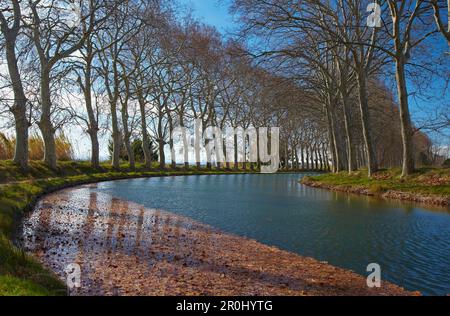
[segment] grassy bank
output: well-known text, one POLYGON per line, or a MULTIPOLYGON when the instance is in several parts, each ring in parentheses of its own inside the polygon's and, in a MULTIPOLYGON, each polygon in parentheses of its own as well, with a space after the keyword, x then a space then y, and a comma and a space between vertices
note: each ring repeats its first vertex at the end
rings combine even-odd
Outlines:
POLYGON ((363 171, 358 171, 351 175, 347 173, 329 174, 303 178, 302 183, 309 186, 319 188, 330 189, 330 190, 390 198, 426 203, 437 205, 449 205, 450 199, 450 169, 443 169, 423 168, 418 170, 415 174, 407 178, 401 178, 401 170, 396 169, 380 171, 371 178, 367 177, 367 172, 363 171))
POLYGON ((23 172, 11 162, 0 162, 0 295, 65 295, 65 285, 59 281, 53 273, 43 268, 41 264, 14 246, 12 241, 19 223, 27 211, 31 210, 39 198, 45 194, 72 186, 103 181, 132 178, 186 175, 231 174, 236 172, 222 172, 192 169, 188 170, 146 171, 141 165, 132 171, 125 166, 118 171, 113 169, 108 165, 104 165, 99 169, 92 169, 88 163, 76 162, 60 163, 56 172, 39 162, 33 162, 27 172, 23 172))

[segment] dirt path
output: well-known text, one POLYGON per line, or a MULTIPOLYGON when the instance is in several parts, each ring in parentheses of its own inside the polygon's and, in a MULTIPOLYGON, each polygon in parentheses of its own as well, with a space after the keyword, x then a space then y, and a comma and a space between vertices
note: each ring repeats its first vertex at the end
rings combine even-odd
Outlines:
POLYGON ((24 224, 23 240, 25 248, 64 279, 66 266, 73 263, 81 265, 82 288, 74 294, 81 295, 299 295, 408 295, 412 294, 386 282, 381 289, 368 289, 365 278, 354 273, 258 243, 252 240, 223 233, 208 226, 174 214, 150 209, 100 193, 92 192, 91 185, 62 191, 45 197, 24 224))

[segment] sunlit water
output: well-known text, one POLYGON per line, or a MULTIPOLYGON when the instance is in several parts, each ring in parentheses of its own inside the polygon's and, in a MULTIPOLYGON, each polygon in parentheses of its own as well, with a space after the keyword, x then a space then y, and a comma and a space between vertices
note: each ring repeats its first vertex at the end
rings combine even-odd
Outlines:
POLYGON ((300 175, 284 175, 237 175, 176 177, 128 180, 102 183, 90 189, 152 208, 165 210, 191 218, 228 232, 255 239, 261 242, 319 260, 366 275, 367 266, 371 263, 377 263, 381 266, 383 279, 399 285, 409 290, 420 291, 426 295, 450 295, 450 209, 428 209, 413 204, 392 201, 388 202, 309 188, 299 184, 300 175))

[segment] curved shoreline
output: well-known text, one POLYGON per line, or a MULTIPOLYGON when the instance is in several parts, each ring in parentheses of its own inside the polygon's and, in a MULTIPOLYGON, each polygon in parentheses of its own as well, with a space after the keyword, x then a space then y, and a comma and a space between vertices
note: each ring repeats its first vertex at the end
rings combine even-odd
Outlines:
POLYGON ((335 185, 305 178, 301 182, 303 185, 314 188, 327 190, 337 192, 347 193, 365 196, 376 197, 382 198, 388 200, 395 200, 420 203, 425 205, 444 206, 450 206, 450 197, 441 196, 433 195, 429 195, 418 193, 393 190, 389 190, 378 194, 371 191, 369 188, 362 186, 335 185))
MULTIPOLYGON (((23 186, 32 186, 33 190, 28 188, 23 192, 23 201, 24 205, 20 207, 11 206, 11 211, 14 217, 14 230, 8 234, 0 230, 0 235, 4 234, 14 240, 17 244, 21 244, 17 238, 20 231, 22 221, 25 215, 35 208, 38 202, 43 198, 59 191, 84 185, 103 182, 132 179, 162 177, 187 176, 216 175, 251 174, 255 174, 250 172, 242 173, 244 172, 146 172, 134 173, 118 172, 116 173, 108 173, 100 174, 82 175, 65 178, 55 178, 27 181, 11 184, 7 184, 0 188, 0 193, 5 188, 11 186, 18 190, 23 186)), ((407 292, 397 287, 393 294, 381 293, 381 295, 416 295, 417 293, 407 292)), ((33 275, 23 276, 23 270, 27 270, 27 266, 23 267, 18 267, 22 271, 18 279, 29 280, 35 281, 33 275)), ((25 265, 35 265, 35 259, 26 257, 25 265)), ((352 272, 338 268, 340 274, 345 275, 352 272)), ((354 274, 358 279, 361 285, 362 280, 365 282, 361 276, 354 274)), ((291 257, 299 257, 297 255, 285 252, 291 257)), ((329 295, 345 295, 345 294, 334 293, 329 295)), ((7 250, 15 254, 15 249, 7 250)), ((315 295, 328 295, 323 293, 316 293, 315 295)), ((304 258, 300 257, 300 259, 309 260, 315 259, 304 258)), ((40 282, 39 280, 38 284, 43 283, 44 285, 48 282, 40 282)), ((335 272, 337 268, 330 266, 335 272)), ((367 295, 375 295, 372 292, 367 295)), ((264 245, 260 244, 263 247, 269 247, 264 245)), ((56 293, 51 291, 48 293, 56 293)), ((355 295, 355 293, 348 295, 355 295)))
POLYGON ((36 255, 46 267, 50 268, 63 278, 65 266, 74 262, 82 266, 82 288, 73 295, 181 295, 194 296, 209 295, 244 296, 284 295, 288 296, 359 295, 363 296, 392 295, 399 296, 420 294, 406 291, 385 281, 381 289, 368 289, 365 278, 353 272, 332 266, 327 263, 304 257, 242 237, 229 234, 188 218, 163 211, 150 209, 132 202, 118 199, 90 189, 93 185, 64 190, 44 197, 30 217, 25 220, 24 246, 36 255))
MULTIPOLYGON (((245 174, 243 172, 180 171, 138 171, 130 172, 122 171, 98 170, 98 174, 92 170, 90 174, 78 173, 68 176, 54 174, 56 177, 41 178, 19 181, 13 181, 0 185, 0 204, 1 208, 0 217, 0 251, 2 255, 0 263, 0 281, 4 282, 0 288, 0 295, 40 295, 60 295, 66 293, 64 286, 54 274, 45 268, 31 256, 26 255, 21 248, 21 244, 17 237, 19 236, 23 219, 36 205, 39 200, 49 194, 65 189, 88 184, 119 180, 161 177, 182 176, 245 174)), ((246 174, 253 174, 249 170, 246 174)))

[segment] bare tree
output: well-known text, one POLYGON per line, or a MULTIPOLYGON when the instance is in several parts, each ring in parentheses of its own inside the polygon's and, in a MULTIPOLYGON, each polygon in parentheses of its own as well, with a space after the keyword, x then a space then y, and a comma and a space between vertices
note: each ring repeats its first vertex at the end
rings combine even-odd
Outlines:
POLYGON ((100 152, 98 135, 99 129, 98 111, 95 111, 92 97, 93 91, 92 87, 95 81, 93 71, 94 59, 98 52, 92 41, 92 37, 90 35, 86 40, 83 47, 80 51, 82 56, 82 65, 78 69, 81 74, 78 74, 77 82, 83 94, 88 119, 87 122, 87 132, 91 141, 91 161, 92 167, 97 168, 100 166, 100 152))
POLYGON ((125 75, 121 66, 121 62, 124 57, 123 55, 126 50, 128 41, 139 32, 140 26, 143 22, 136 15, 136 7, 133 7, 131 3, 126 2, 119 5, 116 10, 111 13, 106 23, 106 27, 96 36, 95 41, 99 48, 99 53, 98 57, 99 63, 97 70, 102 78, 106 91, 110 107, 113 146, 112 161, 112 166, 117 169, 120 167, 120 154, 122 146, 122 134, 123 130, 119 122, 117 108, 122 93, 123 81, 125 75), (130 18, 134 15, 135 18, 130 18))
POLYGON ((393 0, 388 0, 387 3, 392 24, 392 31, 389 33, 393 41, 394 46, 392 51, 387 52, 394 60, 400 111, 401 131, 403 142, 403 156, 402 177, 408 176, 414 172, 415 168, 413 141, 413 129, 411 119, 409 104, 409 98, 406 74, 406 66, 412 54, 412 49, 421 43, 428 37, 436 31, 433 30, 429 31, 417 32, 418 24, 426 23, 422 22, 428 12, 426 2, 422 0, 417 0, 412 3, 408 3, 404 1, 400 3, 393 0))
POLYGON ((12 4, 12 8, 8 6, 4 8, 0 7, 0 29, 5 39, 6 56, 8 69, 12 87, 14 94, 14 104, 11 110, 14 116, 15 121, 16 141, 15 147, 14 162, 24 169, 28 167, 28 136, 29 122, 27 116, 27 99, 25 95, 24 89, 21 76, 18 65, 18 58, 16 53, 17 41, 20 32, 23 26, 21 22, 22 18, 21 4, 19 0, 11 0, 12 4), (9 13, 10 18, 4 14, 9 13))
MULTIPOLYGON (((52 122, 52 101, 51 88, 52 72, 61 60, 68 58, 82 47, 86 39, 97 23, 95 14, 100 5, 96 0, 89 0, 88 13, 82 18, 89 22, 80 24, 83 25, 83 31, 79 30, 78 25, 73 25, 67 24, 67 18, 61 12, 61 4, 63 9, 67 9, 70 4, 65 1, 58 3, 54 2, 48 6, 41 0, 29 0, 29 5, 31 12, 31 19, 27 26, 30 30, 30 36, 33 41, 39 59, 40 69, 40 92, 41 114, 40 120, 38 124, 41 131, 45 146, 44 160, 47 165, 55 170, 56 166, 56 159, 55 134, 56 130, 52 122)), ((79 9, 83 12, 82 8, 79 9)))

